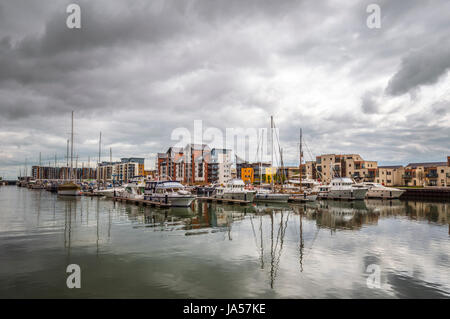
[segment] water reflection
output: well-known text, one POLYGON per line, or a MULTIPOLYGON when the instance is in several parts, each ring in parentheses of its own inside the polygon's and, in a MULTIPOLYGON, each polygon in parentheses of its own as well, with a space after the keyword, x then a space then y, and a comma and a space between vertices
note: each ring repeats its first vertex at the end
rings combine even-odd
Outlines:
POLYGON ((0 191, 0 199, 3 203, 0 227, 0 296, 35 297, 183 297, 204 298, 353 297, 450 297, 450 281, 448 269, 450 262, 450 226, 449 203, 369 200, 356 202, 324 201, 299 205, 256 204, 247 206, 228 205, 200 202, 189 208, 156 209, 113 202, 107 199, 61 197, 42 191, 18 190, 13 188, 0 191), (84 269, 86 288, 79 291, 66 291, 63 268, 69 263, 78 263, 84 269), (371 263, 382 267, 382 289, 369 289, 366 285, 366 269, 371 263), (111 286, 110 282, 116 283, 121 287, 111 286))
MULTIPOLYGON (((125 209, 130 219, 146 225, 146 227, 177 225, 184 225, 178 230, 195 230, 209 228, 230 228, 234 222, 243 221, 245 217, 249 217, 254 229, 256 229, 253 223, 255 216, 274 215, 287 216, 291 213, 299 215, 299 224, 302 225, 302 218, 315 221, 318 228, 327 228, 333 231, 340 230, 359 230, 365 225, 376 225, 381 218, 402 217, 412 220, 426 221, 442 225, 449 225, 449 203, 433 203, 393 200, 389 201, 377 200, 367 200, 354 202, 336 201, 319 201, 313 204, 297 205, 262 205, 256 204, 249 206, 219 205, 211 203, 199 203, 190 208, 172 208, 165 210, 156 210, 135 206, 127 205, 125 209)), ((165 231, 174 229, 165 227, 165 231)))

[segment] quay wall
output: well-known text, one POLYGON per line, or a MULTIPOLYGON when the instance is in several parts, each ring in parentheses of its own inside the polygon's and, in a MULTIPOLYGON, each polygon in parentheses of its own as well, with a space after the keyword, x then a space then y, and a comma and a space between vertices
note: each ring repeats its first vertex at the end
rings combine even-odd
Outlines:
POLYGON ((446 200, 450 201, 450 187, 434 187, 412 188, 407 188, 397 187, 406 191, 404 192, 400 198, 401 199, 435 199, 446 200))

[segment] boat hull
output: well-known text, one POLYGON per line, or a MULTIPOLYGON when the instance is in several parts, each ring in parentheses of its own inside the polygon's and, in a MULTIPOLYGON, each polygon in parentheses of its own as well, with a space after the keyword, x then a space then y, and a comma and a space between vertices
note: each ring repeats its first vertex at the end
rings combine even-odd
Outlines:
POLYGON ((297 194, 299 195, 294 195, 289 198, 289 201, 294 202, 309 202, 316 201, 318 197, 318 195, 314 194, 297 194))
POLYGON ((334 190, 332 188, 326 196, 327 199, 336 199, 357 200, 363 200, 366 196, 368 190, 366 189, 356 189, 334 190))
POLYGON ((219 199, 236 200, 246 201, 253 202, 255 198, 255 193, 253 192, 225 192, 222 194, 217 194, 213 195, 213 198, 219 199))
POLYGON ((263 202, 272 202, 283 203, 287 203, 289 199, 289 195, 287 194, 275 194, 277 193, 270 194, 272 193, 267 194, 261 193, 257 193, 255 196, 254 201, 263 202))
POLYGON ((146 201, 147 200, 156 202, 169 204, 170 206, 177 207, 189 207, 195 199, 197 197, 189 195, 185 196, 170 196, 161 195, 163 196, 153 195, 152 195, 145 196, 146 201))
POLYGON ((366 197, 369 198, 389 199, 397 199, 406 191, 402 190, 398 189, 399 190, 369 190, 367 193, 366 197))
POLYGON ((57 193, 58 195, 67 196, 79 196, 80 194, 80 190, 75 189, 71 190, 72 189, 68 189, 66 190, 58 190, 57 193))
POLYGON ((73 183, 69 182, 70 183, 63 184, 58 186, 57 189, 57 193, 58 195, 69 196, 76 196, 81 195, 81 188, 77 185, 73 183))
POLYGON ((93 193, 96 194, 110 198, 113 198, 115 193, 117 195, 123 191, 123 189, 116 189, 114 192, 114 189, 108 189, 106 190, 94 190, 93 193))

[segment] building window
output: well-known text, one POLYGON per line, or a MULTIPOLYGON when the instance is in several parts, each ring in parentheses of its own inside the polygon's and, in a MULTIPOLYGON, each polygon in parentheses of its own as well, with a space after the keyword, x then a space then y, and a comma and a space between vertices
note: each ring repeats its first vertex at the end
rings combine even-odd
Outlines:
POLYGON ((198 166, 198 177, 203 177, 203 163, 199 163, 198 166))

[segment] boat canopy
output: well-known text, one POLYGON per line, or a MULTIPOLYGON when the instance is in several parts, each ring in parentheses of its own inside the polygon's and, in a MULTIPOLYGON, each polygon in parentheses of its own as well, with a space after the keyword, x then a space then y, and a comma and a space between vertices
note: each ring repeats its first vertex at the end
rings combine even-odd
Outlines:
POLYGON ((353 180, 349 178, 345 177, 336 177, 338 178, 333 178, 331 182, 334 183, 346 183, 344 184, 348 183, 353 184, 353 180))
POLYGON ((241 179, 232 179, 228 184, 231 186, 245 186, 245 184, 243 180, 241 179))
POLYGON ((156 188, 162 188, 166 189, 173 188, 184 188, 184 187, 181 183, 172 181, 168 181, 166 182, 161 182, 157 183, 156 188))

